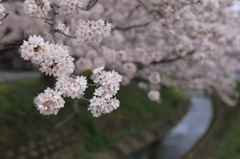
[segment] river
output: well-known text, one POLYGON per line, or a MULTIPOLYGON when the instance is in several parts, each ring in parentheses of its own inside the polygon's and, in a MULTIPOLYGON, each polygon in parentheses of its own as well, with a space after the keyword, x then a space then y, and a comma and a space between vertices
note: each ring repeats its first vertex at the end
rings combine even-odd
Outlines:
POLYGON ((164 136, 162 140, 154 144, 154 147, 152 146, 143 150, 143 151, 128 158, 129 159, 179 159, 190 150, 205 133, 210 126, 213 115, 213 110, 211 100, 207 97, 197 92, 192 91, 190 92, 191 98, 191 105, 188 111, 181 121, 173 128, 171 130, 166 136, 164 136))

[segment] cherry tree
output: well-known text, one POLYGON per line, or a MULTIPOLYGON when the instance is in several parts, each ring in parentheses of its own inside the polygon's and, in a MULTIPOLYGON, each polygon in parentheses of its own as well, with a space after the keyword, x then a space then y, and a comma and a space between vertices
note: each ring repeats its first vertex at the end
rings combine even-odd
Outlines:
MULTIPOLYGON (((42 20, 50 26, 50 35, 51 33, 53 43, 45 40, 42 36, 30 35, 28 40, 24 40, 20 47, 21 57, 25 60, 29 60, 34 64, 41 65, 39 70, 47 75, 51 75, 56 77, 57 81, 54 89, 48 88, 42 93, 39 94, 34 100, 36 106, 40 113, 46 115, 57 114, 60 108, 64 107, 65 102, 62 96, 66 97, 67 96, 76 99, 85 100, 90 102, 88 110, 90 110, 94 117, 98 117, 103 113, 109 113, 113 110, 119 108, 119 101, 114 97, 119 89, 119 83, 123 77, 113 70, 114 71, 104 71, 104 67, 99 67, 93 70, 92 78, 95 84, 88 84, 85 76, 73 76, 75 66, 73 57, 69 53, 69 47, 58 41, 59 38, 54 35, 58 32, 64 35, 67 35, 69 29, 65 27, 65 25, 59 21, 57 25, 56 21, 57 15, 62 14, 66 16, 70 16, 75 15, 78 11, 78 7, 82 10, 89 10, 94 5, 91 0, 86 8, 81 8, 82 4, 75 0, 64 0, 57 4, 51 1, 45 0, 27 0, 22 3, 23 10, 28 16, 42 20), (97 87, 95 91, 92 99, 86 99, 83 97, 85 89, 89 86, 97 87)), ((89 21, 80 23, 76 32, 76 40, 81 42, 85 41, 89 44, 96 44, 100 43, 102 39, 108 36, 111 29, 111 24, 100 19, 96 21, 89 21)), ((3 12, 2 15, 7 14, 3 12)))
POLYGON ((133 1, 125 0, 110 0, 106 1, 90 0, 27 0, 23 1, 5 1, 0 6, 0 18, 3 23, 0 27, 2 35, 1 42, 4 47, 13 44, 18 47, 22 58, 40 66, 40 71, 57 79, 54 89, 48 88, 34 99, 39 112, 46 115, 55 114, 64 106, 63 96, 90 102, 89 109, 95 118, 104 113, 108 113, 119 107, 120 102, 114 97, 119 89, 119 81, 124 85, 129 84, 132 80, 137 81, 139 86, 148 91, 147 95, 151 101, 160 101, 159 89, 162 87, 187 88, 210 92, 214 90, 218 93, 222 100, 231 105, 235 104, 237 95, 234 89, 235 85, 235 73, 240 70, 239 61, 240 42, 238 25, 240 20, 234 16, 230 8, 234 0, 219 1, 215 0, 137 0, 133 1), (90 86, 96 87, 93 99, 84 99, 84 90, 90 86), (91 77, 95 84, 88 84, 85 76, 76 76, 87 70, 94 72, 91 77), (20 39, 25 39, 18 43, 12 43, 20 39), (5 31, 11 29, 10 33, 5 31))

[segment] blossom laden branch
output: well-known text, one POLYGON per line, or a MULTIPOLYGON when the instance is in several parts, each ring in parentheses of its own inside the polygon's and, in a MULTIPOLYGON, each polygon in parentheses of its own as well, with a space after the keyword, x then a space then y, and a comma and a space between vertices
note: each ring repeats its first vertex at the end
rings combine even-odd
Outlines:
POLYGON ((30 60, 36 64, 40 64, 40 71, 58 78, 54 89, 47 88, 44 92, 40 94, 35 98, 35 102, 36 106, 40 113, 46 115, 57 114, 60 108, 64 107, 64 102, 63 97, 69 97, 90 102, 89 108, 88 108, 95 117, 99 117, 103 113, 109 113, 113 110, 119 107, 119 101, 115 98, 111 98, 116 94, 119 89, 119 82, 121 82, 122 77, 114 71, 109 72, 103 71, 104 67, 99 67, 93 71, 93 78, 95 85, 89 84, 92 86, 99 86, 95 91, 93 99, 88 100, 88 99, 83 98, 84 92, 88 86, 87 82, 86 77, 82 76, 76 76, 72 75, 74 68, 73 59, 68 53, 68 47, 63 45, 57 44, 49 44, 49 42, 44 42, 43 38, 39 36, 38 37, 34 35, 29 37, 28 41, 24 41, 24 43, 21 47, 21 56, 26 60, 30 60))

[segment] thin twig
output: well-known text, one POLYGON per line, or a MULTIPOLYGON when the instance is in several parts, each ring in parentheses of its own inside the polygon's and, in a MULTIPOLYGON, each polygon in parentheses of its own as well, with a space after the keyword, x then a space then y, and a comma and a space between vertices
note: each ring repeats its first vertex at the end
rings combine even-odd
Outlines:
POLYGON ((78 6, 76 7, 84 11, 88 11, 93 7, 95 6, 98 1, 99 0, 90 0, 87 6, 84 8, 78 6))
POLYGON ((47 20, 48 21, 52 21, 53 19, 52 18, 50 19, 44 17, 43 19, 47 20))
POLYGON ((48 24, 51 26, 53 25, 53 24, 47 21, 44 22, 48 24))
POLYGON ((87 84, 87 86, 100 86, 100 84, 87 84))
POLYGON ((10 13, 6 13, 2 19, 0 21, 1 21, 6 18, 9 14, 10 13))
POLYGON ((183 5, 189 5, 201 3, 201 0, 197 0, 199 1, 187 3, 181 2, 179 2, 183 5))
POLYGON ((68 35, 57 29, 54 30, 54 31, 61 34, 70 38, 75 38, 77 37, 68 35))
POLYGON ((54 127, 59 128, 66 123, 72 119, 76 114, 76 113, 74 110, 72 113, 68 115, 65 119, 56 124, 56 126, 54 127))
POLYGON ((55 11, 54 5, 51 5, 53 11, 52 24, 51 31, 50 34, 51 32, 55 45, 57 40, 56 39, 56 38, 54 30, 56 22, 55 19, 57 17, 55 17, 57 13, 55 11))
POLYGON ((78 105, 79 103, 78 104, 78 99, 75 99, 74 102, 73 106, 74 110, 71 114, 68 115, 65 119, 61 121, 57 124, 56 123, 56 128, 59 128, 66 123, 72 119, 75 115, 80 113, 80 110, 78 105))
POLYGON ((14 43, 8 43, 4 42, 6 43, 0 43, 0 45, 12 48, 21 46, 22 44, 22 42, 16 43, 18 42, 14 43))
POLYGON ((81 100, 89 102, 91 100, 83 98, 82 98, 78 99, 81 100))
POLYGON ((78 77, 72 74, 69 76, 75 79, 78 77))
POLYGON ((122 28, 118 27, 113 28, 112 30, 120 30, 125 31, 136 28, 143 27, 144 27, 150 24, 150 22, 148 22, 144 24, 133 25, 126 27, 122 28))
POLYGON ((74 105, 73 105, 75 112, 79 114, 80 113, 79 104, 78 106, 79 102, 78 99, 74 99, 74 105))
POLYGON ((167 63, 176 61, 182 59, 186 57, 194 54, 195 52, 195 50, 193 50, 189 51, 185 56, 178 56, 174 58, 168 59, 164 59, 158 62, 152 62, 151 64, 167 63))
POLYGON ((54 7, 55 5, 58 9, 59 8, 61 7, 59 6, 54 3, 54 7))
POLYGON ((152 15, 155 20, 158 21, 158 20, 155 15, 153 15, 149 9, 143 4, 145 3, 143 3, 139 0, 137 0, 143 7, 150 15, 152 15))

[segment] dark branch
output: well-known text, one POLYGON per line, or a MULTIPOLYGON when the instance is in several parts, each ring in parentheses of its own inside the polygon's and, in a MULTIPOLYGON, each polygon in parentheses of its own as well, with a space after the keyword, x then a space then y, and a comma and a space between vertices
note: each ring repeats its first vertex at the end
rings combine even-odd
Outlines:
POLYGON ((90 0, 88 4, 85 8, 77 7, 80 9, 84 11, 88 11, 93 7, 95 6, 98 1, 99 0, 90 0))
MULTIPOLYGON (((57 14, 53 5, 51 5, 53 12, 52 22, 51 29, 50 34, 51 32, 55 45, 57 42, 57 41, 54 30, 56 22, 55 20, 56 16, 56 14, 57 14)), ((45 20, 45 22, 46 22, 46 21, 45 20)))
POLYGON ((150 63, 155 65, 156 64, 163 63, 167 63, 174 62, 178 60, 186 58, 186 57, 191 55, 195 53, 195 50, 191 50, 193 51, 189 51, 185 56, 178 56, 174 58, 168 59, 164 59, 160 61, 156 62, 154 62, 150 63))
POLYGON ((56 29, 54 31, 61 34, 70 38, 77 38, 75 36, 71 36, 64 33, 60 30, 56 29))
POLYGON ((0 45, 10 48, 18 47, 22 45, 24 43, 20 42, 17 42, 13 43, 0 43, 0 45))
POLYGON ((52 21, 54 19, 50 18, 52 19, 44 18, 42 18, 45 19, 47 21, 52 21))
POLYGON ((6 13, 4 17, 0 20, 1 21, 6 18, 9 14, 10 13, 6 13))
POLYGON ((79 100, 81 100, 89 102, 89 100, 84 98, 80 98, 79 100))
POLYGON ((87 84, 87 86, 100 86, 100 84, 87 84))
POLYGON ((150 22, 148 22, 144 24, 134 25, 122 28, 118 27, 113 28, 112 30, 120 30, 125 31, 136 28, 143 27, 144 27, 150 24, 150 22))
POLYGON ((153 14, 152 13, 145 5, 145 4, 140 1, 141 0, 137 0, 149 14, 152 15, 155 20, 158 21, 157 17, 153 14))
POLYGON ((53 24, 47 21, 44 22, 48 24, 51 26, 53 25, 53 24))

